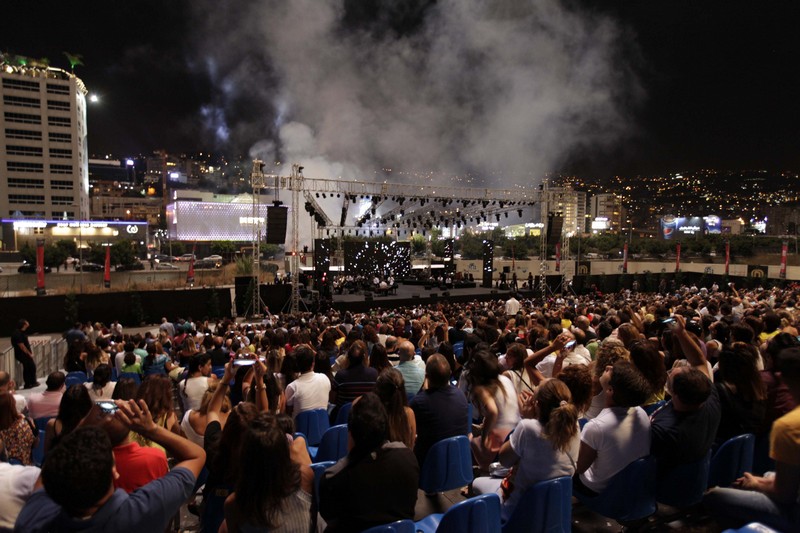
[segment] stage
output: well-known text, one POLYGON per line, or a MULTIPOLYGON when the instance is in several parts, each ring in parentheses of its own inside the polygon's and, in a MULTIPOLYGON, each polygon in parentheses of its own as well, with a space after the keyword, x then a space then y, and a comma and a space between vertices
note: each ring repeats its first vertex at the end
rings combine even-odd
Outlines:
POLYGON ((428 305, 440 302, 467 302, 476 300, 483 301, 494 299, 506 300, 510 297, 511 291, 494 288, 490 289, 479 287, 442 289, 438 287, 428 288, 424 285, 408 285, 399 283, 395 294, 381 295, 375 293, 363 292, 352 294, 334 294, 332 306, 337 309, 343 311, 364 312, 378 308, 385 309, 401 307, 411 307, 419 305, 428 305))

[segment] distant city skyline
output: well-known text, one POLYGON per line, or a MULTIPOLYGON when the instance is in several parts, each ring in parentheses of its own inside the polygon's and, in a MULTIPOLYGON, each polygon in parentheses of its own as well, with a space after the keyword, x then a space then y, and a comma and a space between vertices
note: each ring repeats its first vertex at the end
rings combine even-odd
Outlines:
MULTIPOLYGON (((513 148, 527 148, 533 154, 507 169, 491 160, 503 153, 503 131, 486 137, 486 154, 480 153, 481 140, 474 143, 471 159, 448 160, 458 149, 446 146, 461 139, 445 131, 430 136, 433 145, 441 137, 444 166, 498 168, 500 172, 524 176, 519 169, 541 153, 545 167, 530 167, 539 178, 547 172, 595 176, 662 174, 684 170, 800 169, 799 133, 800 75, 795 67, 800 56, 800 38, 796 31, 800 10, 795 2, 772 2, 763 5, 735 2, 617 2, 601 9, 591 2, 579 1, 570 3, 546 2, 552 12, 535 14, 531 21, 548 21, 548 15, 575 16, 575 32, 591 32, 576 44, 589 47, 604 22, 614 27, 605 48, 614 52, 602 59, 613 71, 595 79, 570 78, 569 84, 602 83, 614 77, 613 67, 625 81, 620 92, 612 92, 613 105, 608 111, 615 122, 603 140, 602 124, 558 129, 566 148, 551 157, 559 144, 549 137, 533 136, 513 148)), ((322 85, 304 96, 283 78, 304 73, 281 62, 279 46, 266 38, 253 42, 252 49, 232 42, 239 36, 264 35, 272 17, 286 2, 268 1, 250 28, 244 15, 254 14, 238 4, 229 16, 214 2, 155 2, 150 0, 136 3, 82 2, 19 3, 0 23, 0 51, 49 59, 52 66, 70 68, 63 52, 82 55, 84 64, 74 69, 100 101, 88 111, 89 153, 129 156, 162 148, 170 152, 221 151, 231 158, 286 152, 290 137, 279 126, 292 120, 307 124, 315 147, 331 169, 344 160, 342 146, 324 136, 324 120, 308 115, 315 109, 290 97, 320 98, 325 120, 332 120, 338 105, 360 119, 374 107, 347 108, 351 93, 345 90, 338 101, 322 85), (241 62, 253 76, 249 80, 223 75, 231 63, 241 62), (292 91, 282 100, 259 91, 270 87, 292 91)), ((336 23, 345 36, 381 35, 381 42, 414 36, 432 16, 450 22, 440 11, 457 9, 447 1, 408 1, 401 17, 387 0, 359 3, 343 2, 343 18, 336 23)), ((398 149, 403 156, 384 162, 406 172, 428 170, 447 173, 449 168, 410 168, 405 134, 385 123, 387 144, 353 161, 366 171, 379 166, 364 164, 398 149)), ((552 109, 561 118, 574 104, 577 115, 589 112, 585 101, 592 93, 587 91, 580 99, 552 109)), ((534 80, 543 76, 541 62, 529 68, 534 80)), ((505 124, 513 131, 514 115, 502 119, 484 114, 505 124)), ((435 149, 419 156, 419 162, 434 161, 435 149)), ((578 76, 592 65, 590 61, 573 72, 578 76)), ((588 55, 566 55, 568 60, 592 58, 588 55)), ((364 135, 363 144, 375 143, 374 135, 364 135)), ((336 74, 323 80, 334 82, 345 74, 336 74)), ((308 25, 319 21, 310 11, 308 25)), ((379 95, 359 94, 361 101, 379 95)))

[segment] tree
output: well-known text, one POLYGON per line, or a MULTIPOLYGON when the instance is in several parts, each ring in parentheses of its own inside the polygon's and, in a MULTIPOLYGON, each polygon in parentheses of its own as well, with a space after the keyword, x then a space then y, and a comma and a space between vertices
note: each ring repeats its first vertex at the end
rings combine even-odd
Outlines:
POLYGON ((231 255, 236 252, 236 247, 232 241, 214 241, 211 245, 211 250, 212 254, 216 254, 225 257, 231 255))
POLYGON ((412 255, 421 255, 425 254, 426 250, 426 239, 421 235, 415 233, 410 240, 411 251, 412 255))
POLYGON ((431 239, 431 251, 434 256, 439 257, 444 257, 445 253, 445 240, 439 239, 435 240, 431 239))
POLYGON ((122 240, 113 244, 111 247, 110 257, 112 265, 123 265, 127 266, 136 262, 136 245, 133 241, 127 240, 122 240))
POLYGON ((68 256, 67 252, 64 248, 54 245, 50 245, 44 247, 44 262, 46 266, 59 270, 64 263, 68 256))

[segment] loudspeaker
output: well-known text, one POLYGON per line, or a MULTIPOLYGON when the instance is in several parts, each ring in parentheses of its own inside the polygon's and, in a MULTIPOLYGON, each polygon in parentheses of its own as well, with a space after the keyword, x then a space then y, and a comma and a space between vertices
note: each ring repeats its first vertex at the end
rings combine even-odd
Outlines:
POLYGON ((319 273, 328 272, 330 265, 330 239, 314 239, 314 262, 315 272, 319 273))
POLYGON ((487 288, 492 288, 493 268, 493 241, 489 240, 483 240, 483 253, 482 257, 483 261, 483 266, 482 287, 487 288))
POLYGON ((373 301, 373 293, 370 291, 364 291, 364 300, 367 301, 373 301))
POLYGON ((445 291, 443 292, 442 293, 442 297, 446 298, 450 297, 450 295, 449 291, 445 291))
POLYGON ((416 293, 415 293, 413 294, 412 295, 412 299, 418 299, 420 298, 420 294, 416 293))
POLYGON ((547 244, 551 244, 560 241, 563 228, 564 217, 559 213, 554 213, 550 212, 548 216, 546 239, 547 244))
POLYGON ((503 273, 508 274, 511 272, 511 267, 509 266, 503 266, 503 273))
POLYGON ((489 294, 496 295, 498 291, 494 289, 493 289, 489 292, 491 293, 489 294))
POLYGON ((431 293, 430 297, 433 299, 437 299, 438 297, 438 293, 431 293))
POLYGON ((288 208, 284 206, 269 206, 267 209, 267 222, 266 243, 271 244, 284 244, 286 239, 287 223, 288 208))

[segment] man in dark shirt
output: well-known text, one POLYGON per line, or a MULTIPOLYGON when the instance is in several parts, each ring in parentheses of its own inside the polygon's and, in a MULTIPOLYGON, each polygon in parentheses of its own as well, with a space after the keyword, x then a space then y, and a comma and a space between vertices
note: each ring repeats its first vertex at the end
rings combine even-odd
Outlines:
POLYGON ((448 334, 448 338, 451 344, 453 344, 464 341, 466 337, 466 333, 463 330, 465 323, 464 318, 460 318, 455 321, 454 327, 450 328, 448 334))
POLYGON ((36 379, 36 365, 34 361, 30 343, 26 331, 29 326, 29 322, 24 319, 20 319, 16 330, 12 333, 11 342, 14 352, 14 358, 23 365, 24 388, 29 389, 39 386, 39 382, 36 379))
POLYGON ((666 468, 699 460, 707 454, 715 438, 720 421, 721 411, 719 398, 713 385, 706 375, 696 368, 686 366, 673 368, 669 378, 668 387, 672 395, 672 401, 654 413, 651 422, 651 454, 657 457, 660 470, 666 468))
POLYGON ((442 355, 437 353, 430 356, 427 361, 425 375, 429 388, 421 390, 411 401, 410 406, 415 415, 417 426, 417 436, 414 451, 420 466, 424 464, 424 460, 430 448, 440 440, 460 435, 467 435, 471 423, 468 419, 468 406, 466 398, 461 391, 449 383, 450 373, 450 365, 442 355))
POLYGON ((223 338, 219 336, 214 338, 214 349, 208 352, 213 367, 220 367, 229 362, 230 358, 229 351, 223 347, 223 338))

